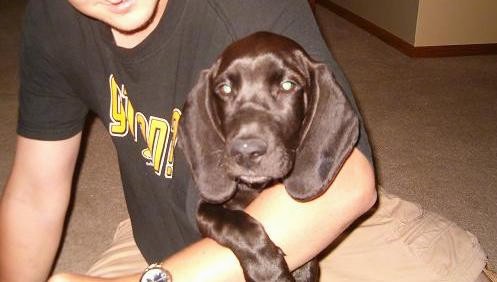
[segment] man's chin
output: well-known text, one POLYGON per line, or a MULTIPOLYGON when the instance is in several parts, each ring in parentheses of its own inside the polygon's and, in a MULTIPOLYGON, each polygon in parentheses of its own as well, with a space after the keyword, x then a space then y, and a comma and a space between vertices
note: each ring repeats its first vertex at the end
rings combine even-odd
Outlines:
MULTIPOLYGON (((152 10, 144 9, 140 9, 133 11, 128 14, 119 15, 115 15, 114 20, 107 21, 107 24, 111 26, 112 29, 120 33, 129 35, 140 32, 146 29, 152 25, 156 17, 160 17, 163 15, 158 15, 159 10, 159 6, 154 6, 152 10)), ((156 23, 157 22, 161 19, 157 19, 156 23)), ((158 0, 157 3, 161 3, 158 0)))
POLYGON ((123 34, 130 35, 137 33, 144 30, 145 29, 150 25, 151 21, 149 20, 144 21, 142 20, 126 20, 122 19, 124 20, 119 20, 112 22, 108 22, 107 24, 115 31, 123 34))

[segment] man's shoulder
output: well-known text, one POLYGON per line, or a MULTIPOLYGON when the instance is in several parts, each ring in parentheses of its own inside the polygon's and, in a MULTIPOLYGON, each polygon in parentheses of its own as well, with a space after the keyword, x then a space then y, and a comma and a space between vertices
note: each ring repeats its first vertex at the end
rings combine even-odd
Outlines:
MULTIPOLYGON (((74 52, 82 42, 82 25, 90 26, 86 24, 83 24, 91 21, 72 7, 67 0, 30 0, 26 8, 23 23, 23 45, 25 49, 30 50, 37 49, 41 55, 63 58, 63 54, 74 52)), ((91 30, 87 29, 88 33, 91 30)))
POLYGON ((67 0, 32 0, 28 2, 25 17, 25 21, 34 21, 40 23, 44 23, 50 25, 65 23, 70 19, 74 20, 77 15, 76 11, 72 7, 67 0))
POLYGON ((280 24, 279 21, 289 19, 291 17, 283 16, 298 10, 303 5, 307 5, 306 0, 252 0, 248 1, 244 0, 208 0, 211 7, 216 11, 219 16, 225 20, 228 25, 234 30, 236 37, 242 37, 250 33, 261 30, 266 30, 270 31, 274 30, 275 26, 280 24))
POLYGON ((67 41, 80 33, 76 32, 80 25, 81 20, 85 17, 74 9, 67 0, 33 0, 29 1, 25 11, 23 26, 24 35, 28 37, 27 39, 37 40, 48 41, 54 42, 63 41, 67 41))
POLYGON ((243 0, 208 0, 208 2, 221 8, 226 11, 231 12, 235 12, 244 11, 246 16, 251 16, 250 12, 254 11, 268 14, 276 11, 274 10, 267 10, 267 8, 272 8, 278 10, 286 9, 287 7, 296 5, 300 5, 303 0, 253 0, 249 1, 243 0))

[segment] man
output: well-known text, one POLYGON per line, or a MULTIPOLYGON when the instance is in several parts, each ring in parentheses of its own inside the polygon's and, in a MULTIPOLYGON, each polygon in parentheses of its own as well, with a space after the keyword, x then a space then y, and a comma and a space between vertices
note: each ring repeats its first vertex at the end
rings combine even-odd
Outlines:
MULTIPOLYGON (((196 198, 187 167, 180 153, 176 151, 173 167, 169 158, 174 150, 174 134, 184 97, 195 81, 201 69, 207 68, 230 42, 259 30, 267 30, 285 35, 297 41, 317 60, 328 63, 351 101, 353 97, 343 74, 327 50, 305 1, 156 0, 38 0, 30 2, 25 17, 21 66, 21 85, 18 136, 15 161, 0 204, 0 281, 43 281, 47 277, 59 243, 70 194, 72 178, 86 113, 91 110, 96 113, 108 128, 118 153, 125 195, 137 246, 148 263, 159 262, 172 276, 174 281, 241 281, 243 277, 239 264, 232 253, 209 239, 200 239, 192 220, 192 205, 196 198)), ((247 212, 260 221, 273 241, 282 248, 291 269, 298 267, 330 245, 347 227, 374 204, 376 197, 372 158, 365 130, 362 125, 360 140, 327 192, 317 199, 305 204, 294 202, 280 185, 267 189, 247 208, 247 212)), ((428 263, 403 265, 399 267, 384 266, 388 273, 374 264, 373 260, 381 261, 381 250, 363 252, 378 273, 369 273, 360 269, 344 274, 322 266, 323 278, 332 277, 337 281, 367 281, 376 278, 393 281, 400 275, 412 275, 404 269, 423 274, 411 281, 437 281, 447 277, 463 277, 461 281, 474 281, 484 263, 484 256, 477 244, 469 245, 470 238, 464 237, 465 254, 475 255, 474 260, 462 262, 456 259, 456 265, 465 270, 466 276, 456 273, 452 267, 448 273, 429 269, 428 263)), ((85 276, 64 274, 55 276, 50 281, 101 281, 85 276)), ((117 277, 115 281, 139 281, 141 270, 131 269, 117 277)), ((358 237, 365 243, 368 236, 351 236, 350 244, 358 237)), ((388 243, 394 256, 398 247, 388 243)), ((341 252, 338 246, 329 257, 341 252)), ((341 265, 334 260, 331 265, 341 265)))

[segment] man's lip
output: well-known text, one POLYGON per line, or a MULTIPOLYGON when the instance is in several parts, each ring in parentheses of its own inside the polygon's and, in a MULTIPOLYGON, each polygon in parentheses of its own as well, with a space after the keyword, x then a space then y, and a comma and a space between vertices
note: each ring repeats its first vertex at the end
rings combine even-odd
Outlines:
POLYGON ((124 0, 120 1, 114 1, 113 3, 109 3, 108 1, 108 7, 111 12, 117 14, 124 14, 128 12, 135 1, 136 0, 124 0))

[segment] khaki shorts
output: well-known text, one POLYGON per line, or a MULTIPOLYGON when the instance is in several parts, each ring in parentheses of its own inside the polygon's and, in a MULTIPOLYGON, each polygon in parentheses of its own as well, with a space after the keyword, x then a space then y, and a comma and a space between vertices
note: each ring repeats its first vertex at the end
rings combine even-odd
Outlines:
MULTIPOLYGON (((321 281, 346 282, 371 281, 401 281, 424 282, 440 281, 461 282, 476 282, 486 263, 486 256, 474 235, 460 228, 446 219, 434 213, 423 210, 420 206, 380 191, 377 208, 359 220, 321 255, 320 265, 321 269, 321 281)), ((133 238, 130 220, 125 220, 119 224, 112 245, 89 270, 88 274, 95 276, 110 277, 142 272, 146 268, 147 264, 137 248, 133 238)))

